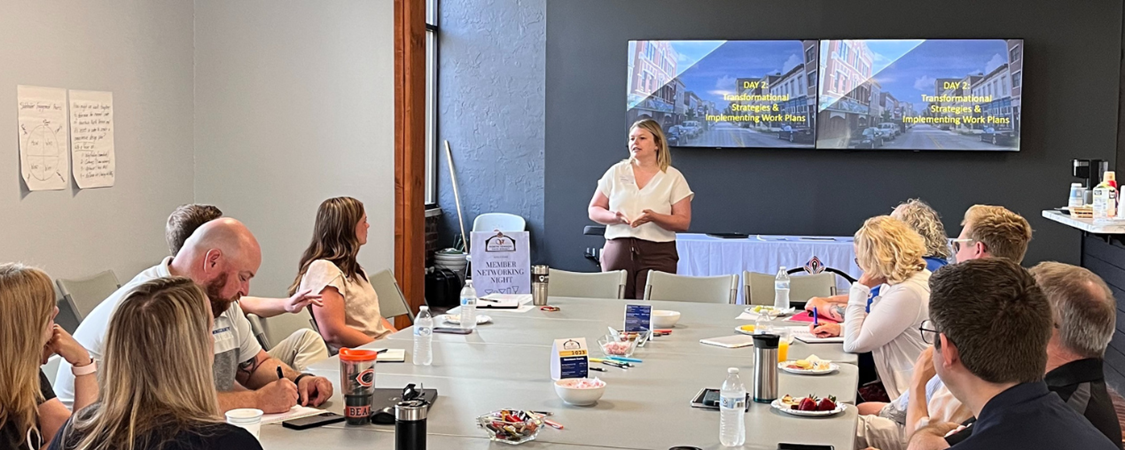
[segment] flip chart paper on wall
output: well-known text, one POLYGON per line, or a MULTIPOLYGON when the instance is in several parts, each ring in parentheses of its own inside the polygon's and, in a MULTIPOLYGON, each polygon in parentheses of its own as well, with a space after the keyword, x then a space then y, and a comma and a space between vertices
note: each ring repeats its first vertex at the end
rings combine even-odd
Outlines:
POLYGON ((77 185, 82 189, 114 186, 115 180, 115 158, 112 92, 86 91, 71 90, 69 94, 71 134, 70 146, 73 159, 73 174, 77 185))
POLYGON ((66 188, 69 181, 69 158, 67 148, 69 137, 66 90, 61 88, 38 87, 21 85, 17 87, 18 130, 21 176, 30 191, 59 190, 66 188))

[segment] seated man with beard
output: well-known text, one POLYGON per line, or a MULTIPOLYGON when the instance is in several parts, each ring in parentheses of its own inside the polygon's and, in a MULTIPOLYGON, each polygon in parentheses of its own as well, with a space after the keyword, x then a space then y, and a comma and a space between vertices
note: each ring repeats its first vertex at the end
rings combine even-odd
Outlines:
MULTIPOLYGON (((215 316, 212 332, 214 339, 214 359, 213 372, 220 408, 224 411, 239 408, 256 408, 268 413, 285 412, 296 404, 316 406, 326 401, 332 394, 332 385, 327 379, 297 372, 263 351, 253 335, 249 322, 235 302, 249 291, 249 283, 261 263, 261 250, 255 238, 242 223, 233 219, 223 218, 209 222, 198 228, 175 257, 167 257, 159 264, 142 272, 96 307, 80 325, 74 334, 75 339, 87 349, 96 362, 102 360, 104 340, 111 316, 120 302, 135 286, 153 279, 172 276, 188 277, 204 288, 215 316), (278 368, 284 373, 284 379, 277 379, 278 368)), ((57 397, 65 403, 73 398, 74 377, 68 367, 60 367, 55 385, 57 397)), ((161 336, 151 336, 151 342, 142 343, 159 352, 161 336)))

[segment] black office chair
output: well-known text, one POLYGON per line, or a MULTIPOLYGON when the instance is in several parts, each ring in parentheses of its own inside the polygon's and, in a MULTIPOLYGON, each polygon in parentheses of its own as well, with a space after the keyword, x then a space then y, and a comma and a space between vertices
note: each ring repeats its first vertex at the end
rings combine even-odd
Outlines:
MULTIPOLYGON (((588 247, 584 249, 584 254, 585 258, 593 262, 597 266, 600 271, 601 267, 599 248, 595 247, 588 247)), ((606 227, 603 225, 589 225, 584 227, 583 234, 587 236, 595 236, 604 237, 606 227)))

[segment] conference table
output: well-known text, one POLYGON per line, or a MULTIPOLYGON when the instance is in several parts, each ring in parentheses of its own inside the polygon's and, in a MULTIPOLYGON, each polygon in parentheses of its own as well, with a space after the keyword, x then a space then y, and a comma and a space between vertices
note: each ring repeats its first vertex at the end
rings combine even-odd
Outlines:
MULTIPOLYGON (((727 367, 739 367, 746 389, 752 389, 753 347, 729 349, 700 344, 699 339, 736 334, 734 328, 751 322, 735 319, 745 307, 738 305, 651 301, 653 308, 680 311, 682 316, 670 336, 656 337, 632 356, 644 360, 628 370, 604 366, 608 372, 590 372, 607 383, 604 395, 595 406, 582 407, 567 405, 556 395, 549 371, 553 339, 585 337, 594 357, 602 355, 595 341, 608 332, 607 327, 621 327, 627 301, 552 297, 548 303, 561 309, 555 313, 534 308, 524 311, 480 309, 478 313, 491 316, 492 323, 481 325, 470 335, 434 334, 432 366, 412 365, 413 336, 410 327, 364 347, 406 349, 406 363, 377 363, 375 387, 400 388, 411 382, 438 390, 438 398, 428 414, 428 446, 433 449, 510 448, 507 444, 490 442, 484 430, 477 428, 475 417, 498 409, 548 410, 565 429, 544 428, 535 440, 520 447, 539 449, 665 449, 682 444, 711 450, 722 448, 718 442, 719 412, 690 407, 690 400, 703 388, 719 388, 726 376, 727 367)), ((858 372, 855 355, 844 353, 840 344, 808 344, 795 340, 788 351, 790 360, 813 355, 839 363, 840 371, 819 377, 779 373, 779 394, 837 396, 840 402, 849 404, 843 413, 829 417, 813 418, 795 417, 773 410, 769 405, 752 403, 746 417, 747 449, 775 449, 778 442, 833 445, 838 450, 853 449, 857 415, 854 405, 858 372)), ((265 449, 393 447, 394 431, 391 425, 348 426, 341 423, 298 432, 273 424, 262 425, 261 440, 265 449)), ((322 408, 342 414, 338 359, 334 357, 311 366, 308 371, 332 380, 337 392, 322 408)), ((799 324, 776 321, 774 326, 794 326, 799 324)))

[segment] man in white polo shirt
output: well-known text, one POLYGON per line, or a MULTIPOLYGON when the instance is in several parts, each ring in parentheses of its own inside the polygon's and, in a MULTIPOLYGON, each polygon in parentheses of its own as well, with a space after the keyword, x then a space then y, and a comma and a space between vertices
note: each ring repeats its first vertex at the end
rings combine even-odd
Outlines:
MULTIPOLYGON (((96 361, 101 361, 106 328, 112 314, 119 302, 137 285, 155 278, 174 276, 188 277, 203 287, 209 298, 215 318, 212 332, 215 340, 213 372, 221 410, 256 408, 268 413, 285 412, 296 404, 317 406, 332 396, 332 385, 327 379, 297 372, 263 351, 253 335, 249 321, 237 305, 237 300, 248 293, 250 281, 261 263, 261 251, 256 239, 242 223, 234 219, 224 218, 205 223, 190 237, 176 256, 166 258, 159 264, 142 272, 95 308, 74 333, 75 339, 85 347, 96 361), (277 375, 279 368, 285 377, 279 380, 277 375)), ((73 401, 74 379, 68 367, 61 367, 54 386, 59 399, 65 402, 73 401)), ((152 342, 153 351, 159 351, 159 342, 152 342)))

